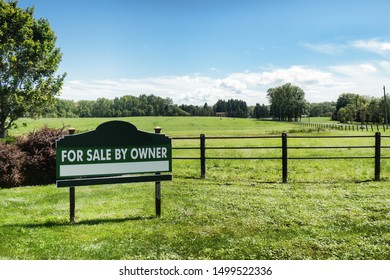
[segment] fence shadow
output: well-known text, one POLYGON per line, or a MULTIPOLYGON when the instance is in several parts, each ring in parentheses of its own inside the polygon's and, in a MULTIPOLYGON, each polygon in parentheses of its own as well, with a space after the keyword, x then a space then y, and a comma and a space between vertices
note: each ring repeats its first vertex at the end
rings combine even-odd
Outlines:
POLYGON ((71 223, 68 221, 51 221, 40 223, 17 224, 10 224, 4 225, 2 226, 9 227, 15 227, 30 228, 28 229, 35 228, 50 228, 67 226, 71 226, 94 225, 104 224, 117 223, 121 223, 131 221, 149 220, 156 219, 156 216, 139 216, 135 217, 115 218, 106 218, 86 220, 82 220, 78 222, 71 223))

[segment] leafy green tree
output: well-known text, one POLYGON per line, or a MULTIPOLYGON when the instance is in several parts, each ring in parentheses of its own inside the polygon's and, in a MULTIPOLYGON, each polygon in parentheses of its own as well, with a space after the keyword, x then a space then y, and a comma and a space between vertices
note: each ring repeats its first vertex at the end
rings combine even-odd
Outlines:
POLYGON ((346 108, 347 107, 344 107, 340 108, 337 112, 337 118, 340 122, 345 123, 347 122, 348 115, 347 117, 348 112, 346 108))
POLYGON ((253 110, 253 117, 258 118, 268 118, 269 116, 269 111, 268 106, 264 105, 265 104, 260 105, 259 103, 256 103, 256 105, 253 110))
POLYGON ((212 107, 210 105, 209 107, 207 103, 206 102, 201 110, 201 115, 204 116, 211 116, 215 115, 212 107))
POLYGON ((225 112, 226 114, 227 110, 227 102, 224 100, 218 100, 216 104, 213 107, 215 112, 225 112))
POLYGON ((56 99, 54 106, 52 108, 51 106, 46 108, 42 111, 42 116, 47 117, 56 118, 54 117, 64 118, 68 118, 77 117, 76 103, 74 101, 70 100, 56 99))
POLYGON ((249 116, 249 113, 247 105, 245 101, 231 99, 227 101, 227 116, 230 117, 245 118, 249 116))
POLYGON ((342 93, 338 98, 336 102, 336 111, 337 111, 341 108, 345 107, 350 104, 355 105, 355 107, 357 107, 357 103, 358 101, 359 95, 354 93, 342 93))
POLYGON ((92 110, 92 116, 95 117, 112 117, 112 110, 111 112, 112 106, 112 101, 106 98, 98 98, 94 103, 92 110))
POLYGON ((382 97, 380 102, 381 104, 383 120, 383 123, 388 124, 389 124, 389 117, 390 103, 390 99, 387 95, 387 98, 382 97), (386 114, 386 110, 387 112, 387 117, 386 114))
POLYGON ((309 112, 311 117, 331 117, 334 112, 335 112, 336 108, 336 103, 334 102, 321 102, 317 103, 311 103, 309 104, 310 106, 309 112))
POLYGON ((203 107, 194 105, 187 105, 183 104, 179 106, 179 109, 183 111, 186 115, 195 116, 211 116, 215 115, 212 107, 207 105, 207 103, 205 103, 205 104, 203 107))
POLYGON ((223 100, 218 100, 218 101, 213 107, 213 111, 216 112, 224 112, 229 117, 245 118, 249 116, 249 110, 247 105, 245 101, 233 99, 231 99, 227 101, 223 100))
POLYGON ((135 116, 136 114, 136 108, 140 106, 138 98, 133 96, 127 95, 115 99, 113 104, 114 108, 114 110, 117 110, 117 114, 122 117, 135 116))
POLYGON ((290 121, 294 120, 297 121, 306 110, 307 104, 304 91, 300 88, 289 83, 288 83, 278 87, 268 89, 267 96, 270 102, 270 114, 275 118, 282 120, 286 120, 290 121))
MULTIPOLYGON (((347 122, 344 117, 341 120, 339 116, 343 116, 345 115, 344 109, 340 115, 338 111, 342 108, 347 108, 345 107, 349 106, 349 110, 348 108, 349 113, 347 114, 349 117, 353 106, 354 108, 355 114, 356 114, 358 106, 359 96, 358 94, 352 93, 342 93, 338 98, 336 102, 336 110, 334 116, 333 114, 333 119, 342 122, 347 122)), ((351 121, 355 120, 356 119, 356 115, 354 115, 351 121)))
POLYGON ((92 113, 95 101, 87 100, 81 100, 77 102, 76 111, 76 115, 78 115, 80 117, 93 117, 92 113))
POLYGON ((54 76, 62 57, 60 49, 55 46, 56 41, 56 37, 54 33, 51 29, 48 21, 44 19, 33 19, 34 8, 30 8, 24 9, 17 7, 17 1, 11 1, 7 4, 4 0, 0 0, 0 138, 4 138, 8 129, 13 126, 17 119, 27 114, 31 116, 39 115, 45 107, 55 102, 55 96, 59 94, 66 74, 54 76))
POLYGON ((372 98, 370 101, 369 105, 368 103, 368 109, 370 116, 370 121, 377 124, 381 123, 381 122, 383 118, 383 112, 381 104, 381 99, 379 98, 372 98))
POLYGON ((354 121, 363 123, 366 122, 380 123, 383 118, 383 105, 380 104, 383 103, 383 97, 382 99, 366 96, 362 96, 357 94, 349 93, 342 93, 339 97, 336 103, 336 112, 334 115, 334 119, 343 122, 352 122, 354 121), (344 108, 345 109, 340 114, 340 110, 344 108))
POLYGON ((338 120, 343 123, 350 123, 354 121, 356 113, 355 107, 351 104, 348 105, 348 106, 340 108, 337 113, 338 120))

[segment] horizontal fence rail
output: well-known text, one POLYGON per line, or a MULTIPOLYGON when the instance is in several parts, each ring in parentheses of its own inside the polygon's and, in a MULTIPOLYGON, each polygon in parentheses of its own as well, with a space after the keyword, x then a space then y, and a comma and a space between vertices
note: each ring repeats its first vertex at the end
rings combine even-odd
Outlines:
POLYGON ((340 124, 328 123, 306 122, 301 122, 304 126, 312 128, 316 128, 340 130, 357 131, 357 132, 362 131, 381 131, 381 130, 385 131, 389 129, 389 124, 340 124))
POLYGON ((374 180, 380 180, 380 167, 382 159, 389 159, 390 156, 381 156, 381 149, 390 149, 390 146, 381 146, 381 138, 390 138, 390 136, 382 136, 380 132, 376 132, 374 136, 364 135, 334 136, 288 136, 285 132, 279 136, 207 136, 202 134, 198 137, 194 136, 188 137, 172 137, 173 140, 198 140, 199 146, 190 146, 186 147, 173 145, 172 150, 199 150, 199 156, 191 156, 173 157, 173 160, 200 160, 200 178, 206 178, 206 160, 282 160, 282 182, 287 184, 288 178, 288 160, 319 160, 372 159, 374 160, 374 180), (346 139, 348 138, 370 138, 374 140, 374 145, 359 145, 349 146, 345 145, 329 146, 298 146, 288 145, 288 139, 346 139), (324 150, 353 149, 369 149, 373 150, 372 155, 336 156, 288 156, 288 150, 310 150, 320 149, 324 150), (228 141, 232 139, 281 139, 281 146, 206 146, 206 140, 214 140, 216 139, 228 141), (206 156, 206 150, 276 150, 281 152, 279 156, 260 156, 240 157, 218 156, 206 156))

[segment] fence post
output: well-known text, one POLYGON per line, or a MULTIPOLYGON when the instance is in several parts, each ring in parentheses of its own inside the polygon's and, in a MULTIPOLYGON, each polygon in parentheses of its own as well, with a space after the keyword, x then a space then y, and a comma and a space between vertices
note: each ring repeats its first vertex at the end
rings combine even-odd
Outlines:
POLYGON ((287 139, 287 135, 286 133, 282 133, 282 179, 283 183, 287 183, 288 173, 288 154, 287 139))
MULTIPOLYGON (((70 211, 70 223, 72 223, 72 225, 75 221, 75 187, 69 187, 69 199, 70 205, 69 203, 70 211)), ((69 135, 71 135, 75 134, 76 130, 75 128, 70 128, 68 129, 69 135)))
POLYGON ((380 132, 376 132, 375 137, 375 181, 379 181, 380 179, 380 173, 381 155, 381 134, 380 132))
POLYGON ((205 178, 206 174, 206 149, 205 140, 205 136, 206 135, 202 134, 200 136, 200 157, 201 173, 201 177, 202 179, 205 178))
MULTIPOLYGON (((156 216, 158 219, 161 215, 161 183, 160 181, 156 181, 155 184, 155 208, 156 216)), ((163 128, 156 126, 158 127, 154 127, 155 132, 156 134, 160 134, 162 129, 163 128)), ((157 175, 161 173, 159 172, 155 173, 157 174, 157 175)))

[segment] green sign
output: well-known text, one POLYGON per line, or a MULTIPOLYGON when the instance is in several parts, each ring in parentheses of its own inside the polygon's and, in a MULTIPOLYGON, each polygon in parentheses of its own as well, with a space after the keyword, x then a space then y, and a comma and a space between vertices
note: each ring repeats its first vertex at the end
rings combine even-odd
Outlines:
POLYGON ((56 148, 57 179, 68 179, 88 177, 96 177, 117 176, 129 174, 168 172, 172 172, 172 147, 170 138, 162 134, 151 133, 140 131, 133 125, 127 122, 121 121, 109 121, 98 126, 96 130, 74 135, 69 135, 57 141, 56 148))

